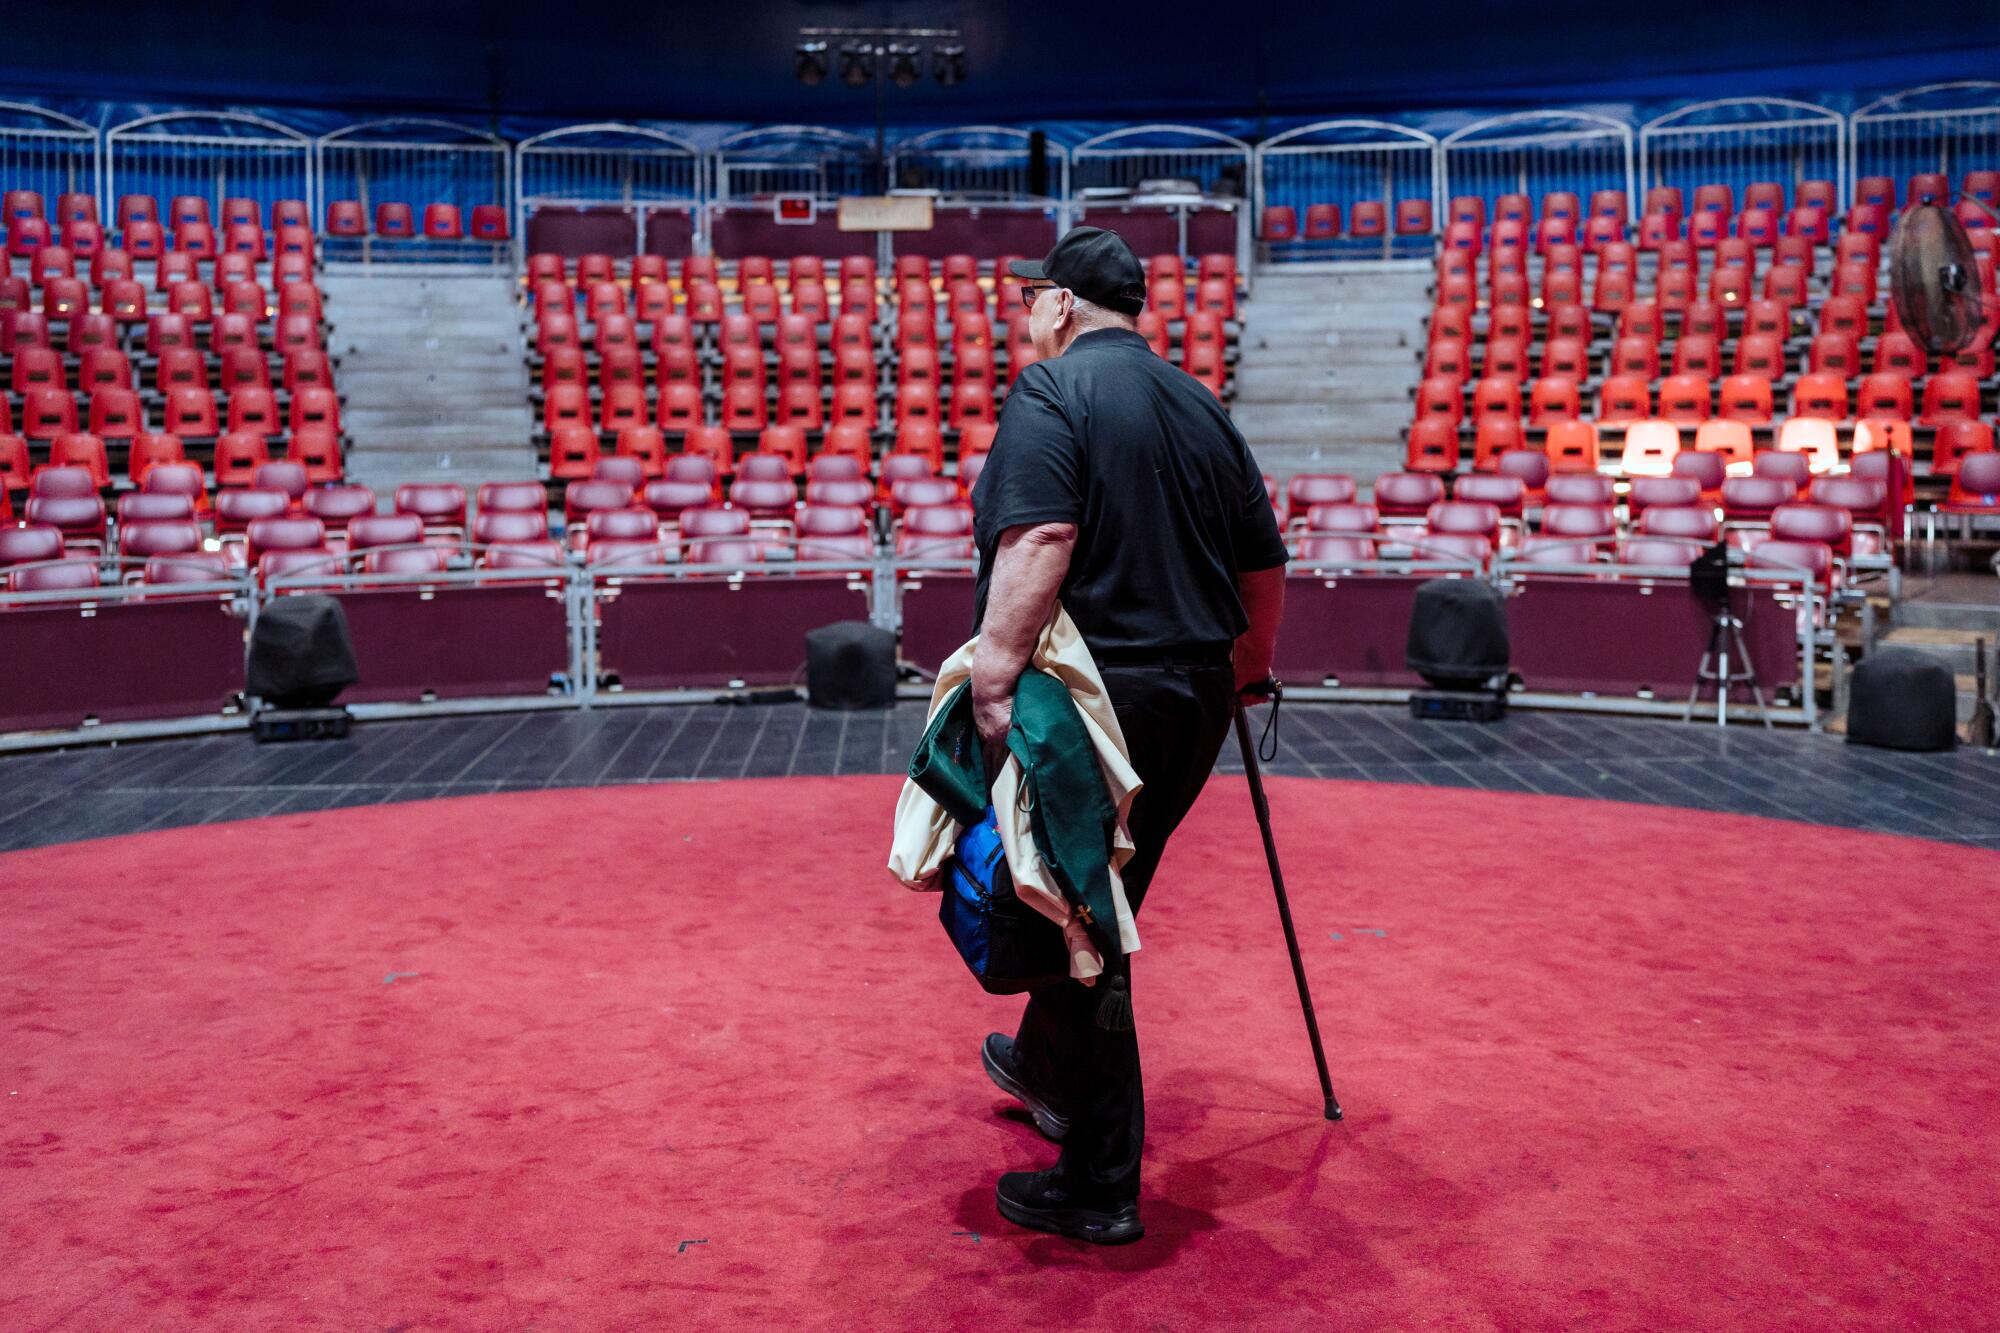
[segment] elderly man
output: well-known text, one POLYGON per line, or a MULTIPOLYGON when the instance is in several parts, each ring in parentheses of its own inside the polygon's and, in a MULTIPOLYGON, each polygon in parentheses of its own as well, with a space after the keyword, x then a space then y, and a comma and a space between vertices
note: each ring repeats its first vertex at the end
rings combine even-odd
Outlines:
MULTIPOLYGON (((1129 828, 1137 850, 1122 872, 1125 892, 1137 912, 1169 837, 1196 800, 1227 731, 1239 691, 1266 680, 1282 604, 1285 549, 1258 467, 1230 418, 1205 386, 1155 355, 1135 327, 1145 299, 1144 269, 1119 234, 1086 226, 1065 234, 1042 262, 1015 262, 1039 359, 1010 390, 989 461, 975 488, 979 637, 972 673, 975 721, 987 745, 1005 742, 1015 684, 1058 597, 1094 655, 1144 788, 1130 809, 1129 828)), ((1002 1090, 1024 1102, 1044 1136, 1062 1145, 1055 1168, 1003 1175, 997 1190, 998 1211, 1017 1224, 1110 1245, 1142 1236, 1138 1205, 1144 1114, 1136 1033, 1099 1027, 1095 992, 1073 979, 1032 992, 1015 1038, 991 1034, 981 1052, 987 1072, 1002 1090)))

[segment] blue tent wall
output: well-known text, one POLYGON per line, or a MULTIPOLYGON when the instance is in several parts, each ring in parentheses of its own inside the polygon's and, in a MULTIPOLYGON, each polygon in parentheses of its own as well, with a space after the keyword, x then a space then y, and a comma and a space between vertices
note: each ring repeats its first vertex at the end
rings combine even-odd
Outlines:
POLYGON ((1608 98, 1679 99, 1862 86, 1892 88, 1947 79, 1989 77, 2000 68, 2000 25, 1991 0, 1937 0, 1922 6, 1831 0, 1810 7, 1724 3, 1609 5, 1600 0, 1403 1, 1376 5, 1110 3, 1083 6, 1054 0, 934 0, 925 4, 803 0, 637 6, 582 0, 559 6, 358 0, 335 4, 213 0, 197 6, 85 0, 73 4, 13 6, 0 47, 0 88, 40 97, 343 107, 364 115, 414 105, 463 117, 642 118, 872 124, 875 94, 829 82, 808 89, 791 78, 791 49, 801 24, 958 23, 969 49, 970 78, 958 88, 888 89, 884 110, 894 124, 1242 117, 1250 123, 1333 110, 1380 113, 1475 104, 1512 107, 1608 98))

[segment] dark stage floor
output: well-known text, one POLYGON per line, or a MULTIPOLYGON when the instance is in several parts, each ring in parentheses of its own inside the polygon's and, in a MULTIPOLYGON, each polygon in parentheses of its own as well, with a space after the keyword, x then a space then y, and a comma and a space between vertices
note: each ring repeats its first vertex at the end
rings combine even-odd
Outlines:
MULTIPOLYGON (((347 741, 259 747, 242 734, 0 757, 0 787, 11 795, 0 818, 0 850, 264 815, 523 789, 685 780, 900 772, 922 726, 923 706, 910 702, 887 714, 822 714, 798 704, 752 706, 703 705, 441 718, 360 726, 347 741)), ((1571 714, 1517 713, 1496 726, 1415 722, 1397 708, 1293 703, 1285 706, 1275 773, 1608 799, 1752 814, 2000 848, 2000 754, 1966 749, 1944 755, 1909 755, 1851 747, 1829 736, 1571 714)), ((1233 746, 1224 748, 1223 770, 1239 768, 1233 746)))

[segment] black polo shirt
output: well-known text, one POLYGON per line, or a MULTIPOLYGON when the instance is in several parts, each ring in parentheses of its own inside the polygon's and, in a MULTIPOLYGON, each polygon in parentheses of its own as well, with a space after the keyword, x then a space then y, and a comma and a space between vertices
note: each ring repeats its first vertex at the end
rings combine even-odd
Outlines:
POLYGON ((1079 535, 1059 597, 1092 649, 1141 650, 1234 640, 1249 627, 1236 585, 1237 574, 1281 566, 1288 558, 1258 467, 1228 414, 1205 386, 1159 357, 1136 332, 1108 328, 1082 334, 1060 357, 1028 366, 1008 393, 990 457, 974 488, 975 530, 980 557, 975 616, 983 619, 990 574, 1000 535, 1008 528, 1050 522, 1073 523, 1079 535))

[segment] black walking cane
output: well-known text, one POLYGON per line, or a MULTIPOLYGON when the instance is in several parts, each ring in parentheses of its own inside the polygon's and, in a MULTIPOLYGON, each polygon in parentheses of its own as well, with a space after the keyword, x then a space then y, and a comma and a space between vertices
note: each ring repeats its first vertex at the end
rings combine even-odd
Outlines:
MULTIPOLYGON (((1257 753, 1250 737, 1245 706, 1240 696, 1235 704, 1234 724, 1269 867, 1281 923, 1324 1098, 1324 1113, 1327 1120, 1341 1120, 1343 1113, 1332 1088, 1324 1050, 1303 965, 1277 853, 1268 804, 1263 787, 1257 753)), ((1271 698, 1274 724, 1281 692, 1275 678, 1245 688, 1241 693, 1271 698)))

